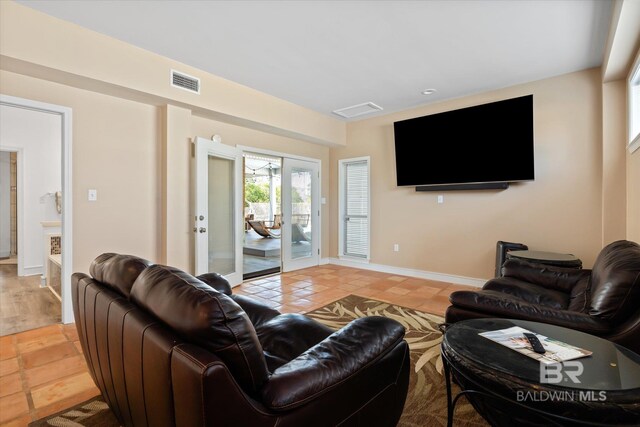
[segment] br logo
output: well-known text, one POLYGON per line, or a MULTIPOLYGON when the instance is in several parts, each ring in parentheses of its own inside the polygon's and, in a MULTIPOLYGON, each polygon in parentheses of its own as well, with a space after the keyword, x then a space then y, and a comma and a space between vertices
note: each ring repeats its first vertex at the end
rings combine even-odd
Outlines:
POLYGON ((580 384, 579 376, 585 371, 582 363, 578 361, 564 361, 566 362, 553 364, 540 364, 540 383, 557 384, 570 381, 576 384, 580 384))

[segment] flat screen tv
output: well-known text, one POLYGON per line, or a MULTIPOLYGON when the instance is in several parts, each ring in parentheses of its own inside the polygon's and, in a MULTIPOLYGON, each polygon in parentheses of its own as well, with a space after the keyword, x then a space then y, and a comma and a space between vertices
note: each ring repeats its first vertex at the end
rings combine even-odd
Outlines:
POLYGON ((394 123, 397 186, 427 186, 490 183, 504 183, 534 180, 533 94, 516 98, 415 118, 394 123))

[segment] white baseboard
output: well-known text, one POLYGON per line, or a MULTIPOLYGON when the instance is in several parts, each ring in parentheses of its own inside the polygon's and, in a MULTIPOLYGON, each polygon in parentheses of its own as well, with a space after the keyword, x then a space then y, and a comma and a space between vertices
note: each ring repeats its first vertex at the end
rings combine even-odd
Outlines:
POLYGON ((381 264, 365 263, 336 258, 322 258, 321 264, 329 263, 338 265, 387 273, 407 276, 431 280, 451 283, 471 286, 480 288, 486 283, 488 279, 473 278, 464 276, 460 276, 421 270, 390 266, 381 264))
POLYGON ((331 263, 330 262, 330 258, 321 258, 320 261, 319 265, 323 265, 331 263))
POLYGON ((42 266, 33 266, 29 267, 24 267, 23 270, 23 276, 25 276, 42 275, 44 270, 42 266))

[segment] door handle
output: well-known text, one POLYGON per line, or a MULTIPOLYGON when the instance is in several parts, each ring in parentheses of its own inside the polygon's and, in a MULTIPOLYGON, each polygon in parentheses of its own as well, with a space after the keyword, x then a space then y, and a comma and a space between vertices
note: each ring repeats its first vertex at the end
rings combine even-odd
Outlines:
POLYGON ((206 228, 204 227, 200 227, 199 230, 200 233, 204 233, 206 232, 206 228))

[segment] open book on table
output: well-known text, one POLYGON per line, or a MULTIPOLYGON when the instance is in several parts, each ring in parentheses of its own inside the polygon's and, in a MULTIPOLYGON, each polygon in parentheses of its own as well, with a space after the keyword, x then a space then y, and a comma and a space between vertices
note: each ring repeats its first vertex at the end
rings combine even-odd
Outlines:
POLYGON ((482 336, 545 364, 552 364, 575 359, 588 356, 593 352, 576 347, 554 339, 549 338, 543 335, 535 333, 538 339, 545 349, 547 353, 541 354, 534 352, 528 340, 523 334, 526 332, 531 333, 529 330, 517 326, 510 328, 479 333, 482 336))

